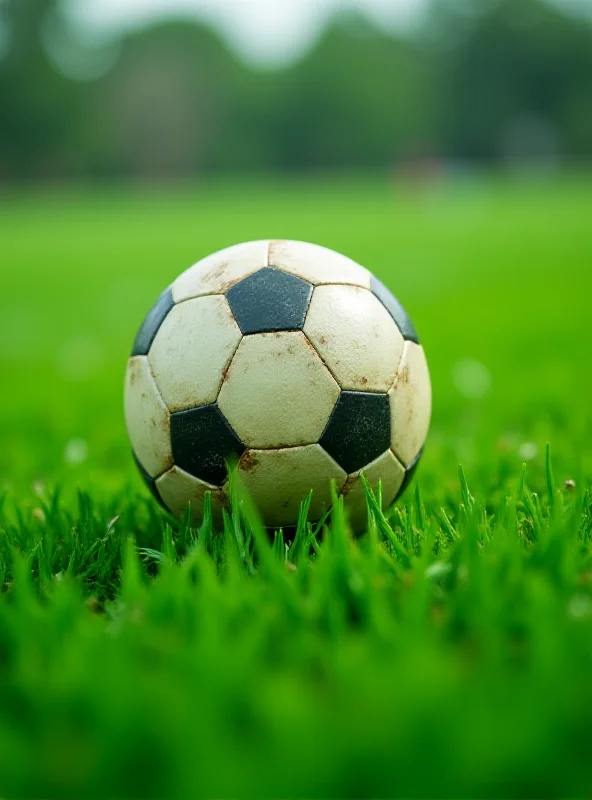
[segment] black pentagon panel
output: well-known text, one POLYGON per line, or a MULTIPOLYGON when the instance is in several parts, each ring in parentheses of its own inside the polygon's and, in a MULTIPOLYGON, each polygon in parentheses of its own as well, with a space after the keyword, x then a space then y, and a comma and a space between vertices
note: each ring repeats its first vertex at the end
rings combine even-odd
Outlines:
POLYGON ((211 484, 221 485, 227 476, 226 459, 235 455, 239 457, 246 449, 219 409, 216 403, 190 410, 171 414, 171 438, 174 463, 193 476, 211 484))
POLYGON ((351 391, 342 391, 339 397, 334 410, 320 441, 321 445, 346 472, 353 473, 365 467, 389 449, 391 434, 389 400, 386 394, 371 393, 351 391))
POLYGON ((146 317, 136 337, 131 356, 147 355, 158 331, 164 320, 174 305, 172 291, 169 287, 161 295, 146 317))
POLYGON ((233 286, 226 295, 234 316, 243 334, 295 330, 302 330, 313 290, 312 285, 304 280, 273 267, 266 267, 254 273, 233 286))
POLYGON ((404 338, 419 344, 419 338, 415 328, 409 316, 402 305, 386 286, 374 276, 372 276, 371 285, 372 292, 383 304, 395 322, 404 338))
POLYGON ((161 498, 157 488, 155 479, 152 478, 144 468, 134 452, 132 450, 132 454, 137 468, 146 485, 155 499, 162 507, 166 509, 166 507, 161 498))
POLYGON ((403 483, 400 489, 396 499, 398 499, 405 493, 412 481, 418 468, 421 458, 423 454, 423 447, 419 453, 414 460, 409 466, 406 470, 406 472, 403 483))

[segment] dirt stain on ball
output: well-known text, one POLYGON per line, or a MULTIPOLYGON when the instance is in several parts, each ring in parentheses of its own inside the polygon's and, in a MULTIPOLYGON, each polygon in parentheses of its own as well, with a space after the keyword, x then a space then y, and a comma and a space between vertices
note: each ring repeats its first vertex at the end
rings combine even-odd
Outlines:
POLYGON ((203 282, 217 281, 223 278, 229 266, 229 261, 223 261, 221 262, 205 272, 203 276, 203 282))
POLYGON ((239 467, 242 471, 247 472, 251 471, 253 469, 260 463, 259 460, 253 451, 246 451, 241 458, 239 462, 239 467))
POLYGON ((393 387, 393 391, 398 392, 399 388, 405 386, 409 384, 411 379, 409 366, 407 363, 397 375, 393 387))

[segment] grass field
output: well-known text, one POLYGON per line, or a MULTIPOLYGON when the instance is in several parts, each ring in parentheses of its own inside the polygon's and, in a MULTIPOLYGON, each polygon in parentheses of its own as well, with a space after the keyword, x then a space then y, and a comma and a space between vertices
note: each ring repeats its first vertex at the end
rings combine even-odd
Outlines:
POLYGON ((26 193, 1 200, 0 369, 0 797, 478 796, 589 797, 592 780, 592 379, 589 310, 592 293, 592 177, 549 179, 479 178, 429 187, 399 187, 368 180, 264 182, 143 189, 26 193), (386 518, 374 510, 368 535, 354 543, 339 507, 324 535, 303 524, 293 545, 268 537, 237 487, 232 517, 222 533, 169 520, 149 499, 131 463, 121 412, 123 370, 136 328, 159 292, 185 267, 209 252, 242 240, 270 237, 312 240, 345 252, 369 267, 400 296, 418 327, 432 370, 435 406, 432 432, 415 486, 386 518))

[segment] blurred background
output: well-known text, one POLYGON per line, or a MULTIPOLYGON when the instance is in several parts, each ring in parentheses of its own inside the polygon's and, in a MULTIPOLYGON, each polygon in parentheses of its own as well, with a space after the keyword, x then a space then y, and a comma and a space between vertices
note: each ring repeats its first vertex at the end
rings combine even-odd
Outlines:
POLYGON ((300 576, 304 600, 284 615, 274 583, 245 580, 239 594, 200 576, 188 605, 175 573, 164 570, 152 604, 135 600, 135 577, 112 610, 79 624, 62 570, 55 577, 55 609, 44 612, 15 583, 0 624, 0 795, 52 797, 178 796, 375 796, 402 795, 557 797, 589 795, 591 585, 584 512, 592 483, 592 387, 590 313, 592 286, 592 0, 8 0, 0 0, 0 539, 11 524, 26 531, 32 557, 19 570, 50 569, 51 550, 84 582, 113 536, 148 545, 161 520, 133 465, 123 420, 123 376, 135 333, 159 294, 181 271, 211 252, 240 241, 275 238, 311 240, 347 254, 381 277, 408 309, 426 350, 434 387, 433 423, 417 481, 432 529, 460 517, 459 463, 498 545, 480 562, 472 535, 420 577, 427 560, 392 584, 385 570, 371 604, 352 551, 351 574, 324 561, 300 576), (526 482, 546 504, 545 447, 549 441, 559 492, 573 491, 583 526, 521 531, 529 556, 518 570, 516 503, 526 462, 526 482), (98 538, 84 559, 67 551, 83 530, 98 538), (581 561, 559 542, 564 533, 582 545, 581 561), (193 617, 194 596, 205 616, 193 617))
POLYGON ((3 181, 189 178, 215 173, 365 169, 422 174, 496 164, 554 169, 567 162, 580 163, 592 153, 592 4, 587 0, 284 0, 281 4, 268 0, 1 0, 0 5, 0 177, 3 181))
POLYGON ((592 418, 586 398, 592 394, 588 316, 592 282, 592 184, 588 165, 592 150, 592 3, 587 0, 207 0, 0 0, 0 373, 7 388, 0 397, 0 487, 69 481, 111 491, 134 473, 121 414, 122 375, 135 332, 160 291, 184 269, 210 252, 240 241, 262 238, 291 238, 318 242, 352 256, 382 278, 407 306, 427 350, 435 391, 433 427, 421 487, 441 504, 443 484, 454 494, 459 461, 490 494, 526 459, 542 477, 544 445, 551 440, 564 478, 592 474, 592 418))

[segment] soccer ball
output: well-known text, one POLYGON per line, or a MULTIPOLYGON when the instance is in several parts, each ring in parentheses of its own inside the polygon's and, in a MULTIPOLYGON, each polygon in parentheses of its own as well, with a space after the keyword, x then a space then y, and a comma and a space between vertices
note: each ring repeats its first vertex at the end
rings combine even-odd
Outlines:
POLYGON ((398 300, 369 271, 343 255, 316 245, 289 241, 260 241, 236 245, 209 256, 188 269, 163 293, 140 327, 127 368, 125 388, 125 419, 137 465, 156 498, 174 515, 182 515, 190 505, 195 522, 201 519, 206 491, 211 491, 212 507, 217 514, 227 503, 227 462, 236 459, 240 476, 268 526, 295 526, 301 503, 313 489, 310 519, 319 519, 331 503, 331 482, 343 497, 353 528, 363 529, 367 516, 361 472, 374 488, 381 482, 383 506, 390 506, 408 484, 419 461, 429 425, 431 410, 431 387, 425 355, 411 321, 398 300))

